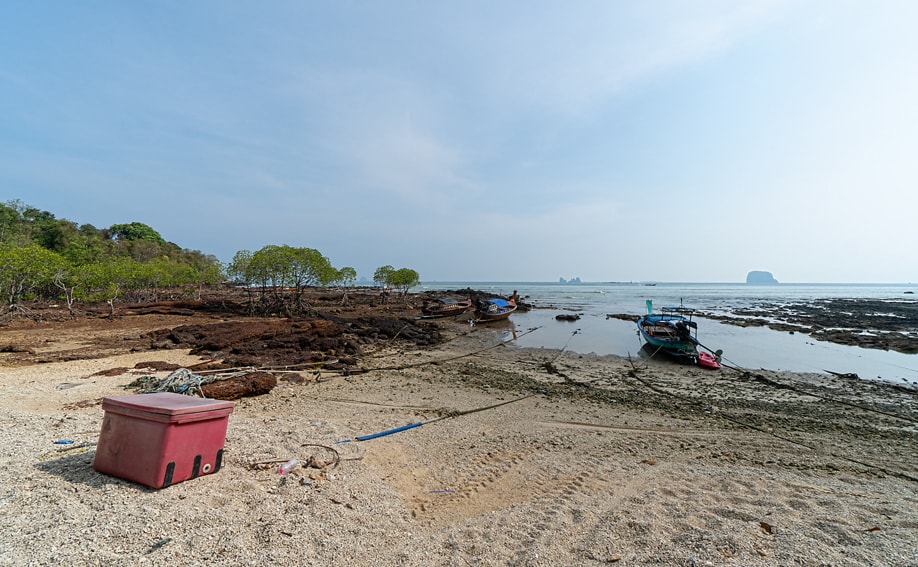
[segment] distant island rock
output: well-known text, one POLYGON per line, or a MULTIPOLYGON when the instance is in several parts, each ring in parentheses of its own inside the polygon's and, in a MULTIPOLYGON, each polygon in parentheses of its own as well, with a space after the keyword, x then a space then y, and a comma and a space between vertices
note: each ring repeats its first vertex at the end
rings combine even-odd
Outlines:
POLYGON ((582 282, 581 281, 580 277, 575 277, 569 280, 564 280, 566 279, 562 277, 560 278, 559 279, 559 283, 562 284, 579 284, 582 282))
POLYGON ((749 284, 777 284, 779 283, 769 271, 751 271, 747 274, 746 283, 749 284))

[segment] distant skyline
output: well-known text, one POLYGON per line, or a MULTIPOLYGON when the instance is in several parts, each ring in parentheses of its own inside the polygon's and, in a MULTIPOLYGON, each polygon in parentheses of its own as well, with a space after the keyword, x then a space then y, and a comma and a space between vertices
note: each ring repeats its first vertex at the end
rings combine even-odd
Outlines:
POLYGON ((167 240, 229 261, 236 251, 278 244, 316 248, 337 267, 352 266, 365 278, 381 265, 416 269, 424 281, 556 281, 578 277, 585 282, 744 282, 749 270, 769 270, 781 283, 905 283, 918 281, 912 248, 918 240, 918 104, 918 1, 612 1, 464 3, 271 1, 265 2, 14 2, 0 22, 0 201, 20 201, 80 224, 146 223, 167 240))

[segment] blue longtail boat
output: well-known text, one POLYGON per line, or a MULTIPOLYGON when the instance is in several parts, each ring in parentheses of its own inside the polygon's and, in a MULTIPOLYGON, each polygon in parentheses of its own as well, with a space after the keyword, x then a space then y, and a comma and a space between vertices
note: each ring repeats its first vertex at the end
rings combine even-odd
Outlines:
POLYGON ((492 298, 482 301, 476 308, 476 322, 488 322, 506 319, 518 308, 512 298, 510 301, 500 298, 492 298))
POLYGON ((720 350, 712 355, 706 352, 699 352, 698 348, 699 344, 697 337, 697 323, 691 320, 695 310, 683 307, 663 307, 660 314, 653 314, 651 305, 648 300, 648 314, 639 318, 637 322, 638 331, 643 340, 651 347, 685 361, 711 368, 719 368, 720 350))

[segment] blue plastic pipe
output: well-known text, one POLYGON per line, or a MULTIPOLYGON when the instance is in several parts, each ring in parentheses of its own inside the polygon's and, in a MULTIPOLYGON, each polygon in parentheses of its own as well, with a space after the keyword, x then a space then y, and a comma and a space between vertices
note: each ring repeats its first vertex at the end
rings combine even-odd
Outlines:
POLYGON ((363 441, 376 438, 414 428, 423 425, 423 422, 418 422, 372 434, 365 435, 356 437, 356 440, 363 441))

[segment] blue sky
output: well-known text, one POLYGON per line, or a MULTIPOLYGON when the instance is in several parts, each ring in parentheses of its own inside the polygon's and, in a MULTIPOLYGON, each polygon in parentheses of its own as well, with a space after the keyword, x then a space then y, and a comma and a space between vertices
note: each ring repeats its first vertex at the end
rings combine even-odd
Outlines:
POLYGON ((320 2, 292 1, 10 2, 0 20, 0 202, 15 199, 81 224, 147 223, 175 244, 230 260, 235 252, 275 244, 310 247, 367 277, 380 265, 413 268, 427 281, 549 281, 577 276, 586 281, 743 281, 749 270, 769 270, 782 282, 918 282, 914 250, 918 237, 918 33, 918 1, 619 1, 592 2, 320 2))

